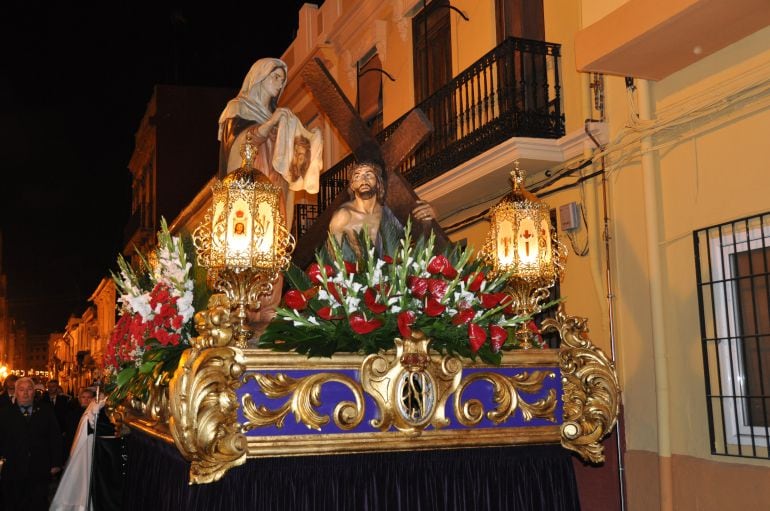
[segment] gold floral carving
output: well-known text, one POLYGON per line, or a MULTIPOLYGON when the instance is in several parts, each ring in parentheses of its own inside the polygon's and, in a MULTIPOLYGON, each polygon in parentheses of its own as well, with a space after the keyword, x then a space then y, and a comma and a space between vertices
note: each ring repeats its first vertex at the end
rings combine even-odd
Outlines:
POLYGON ((392 427, 409 434, 420 434, 429 424, 438 429, 448 425, 449 421, 446 417, 445 406, 449 395, 457 389, 461 379, 462 365, 458 357, 444 356, 438 361, 433 359, 428 352, 429 339, 422 332, 413 332, 411 338, 403 339, 395 338, 396 350, 395 356, 390 353, 368 355, 361 367, 361 380, 365 391, 373 397, 379 408, 379 418, 371 421, 372 427, 385 431, 392 427))
POLYGON ((169 429, 177 447, 185 458, 191 462, 190 482, 198 484, 212 482, 221 478, 226 471, 245 462, 247 454, 247 441, 237 421, 237 410, 238 404, 235 391, 240 385, 240 377, 243 371, 243 355, 239 349, 227 346, 232 336, 229 303, 220 295, 214 295, 209 302, 209 309, 196 314, 195 319, 199 337, 192 340, 192 347, 184 352, 179 365, 169 386, 169 406, 170 410, 169 429))
POLYGON ((302 423, 309 428, 319 430, 330 421, 328 416, 317 413, 316 408, 321 405, 320 393, 323 383, 336 382, 345 385, 353 394, 355 401, 342 401, 335 406, 333 417, 334 422, 339 429, 350 430, 359 425, 364 418, 364 409, 363 390, 359 384, 347 376, 337 373, 319 373, 298 379, 294 379, 284 374, 271 375, 258 373, 246 375, 244 381, 254 380, 259 386, 263 394, 270 398, 291 397, 278 410, 271 410, 263 405, 256 406, 250 394, 245 394, 242 399, 243 413, 247 420, 243 427, 244 431, 267 426, 283 427, 286 416, 291 412, 298 423, 302 423))
POLYGON ((466 426, 473 426, 479 423, 484 416, 483 406, 479 400, 471 399, 462 404, 462 393, 471 383, 481 380, 487 380, 493 384, 493 401, 498 405, 495 409, 487 412, 486 417, 495 424, 499 424, 508 420, 519 408, 525 421, 529 421, 535 418, 542 418, 555 422, 554 412, 557 402, 556 389, 550 389, 546 397, 537 400, 533 403, 528 403, 519 397, 519 392, 532 393, 540 391, 546 378, 555 378, 555 374, 551 371, 536 371, 524 372, 508 377, 498 373, 488 372, 473 373, 462 380, 454 397, 454 412, 459 422, 466 426))
POLYGON ((563 384, 564 418, 561 428, 563 446, 578 453, 583 459, 596 463, 604 462, 603 448, 600 442, 615 426, 619 412, 620 389, 614 364, 600 349, 592 345, 587 336, 587 319, 567 316, 560 309, 555 318, 543 321, 542 330, 555 329, 559 331, 562 341, 559 355, 563 384))

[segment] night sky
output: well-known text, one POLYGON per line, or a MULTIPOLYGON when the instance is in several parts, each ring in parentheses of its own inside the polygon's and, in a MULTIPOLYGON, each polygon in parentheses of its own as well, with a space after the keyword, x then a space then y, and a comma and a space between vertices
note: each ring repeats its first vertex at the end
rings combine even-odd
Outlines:
POLYGON ((12 316, 26 323, 30 334, 62 331, 70 314, 81 315, 87 306, 87 299, 114 263, 123 242, 123 229, 130 213, 130 173, 127 167, 134 145, 134 138, 155 84, 222 86, 238 88, 251 64, 261 57, 280 57, 296 33, 301 0, 241 3, 227 11, 221 4, 209 2, 196 8, 134 2, 58 2, 3 2, 0 8, 0 176, 0 230, 3 238, 2 271, 7 275, 12 316))

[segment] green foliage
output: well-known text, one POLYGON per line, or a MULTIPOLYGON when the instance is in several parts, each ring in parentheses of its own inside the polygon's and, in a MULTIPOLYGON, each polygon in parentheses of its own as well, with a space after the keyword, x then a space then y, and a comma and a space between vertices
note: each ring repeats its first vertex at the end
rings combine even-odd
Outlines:
POLYGON ((316 255, 316 261, 306 273, 293 265, 286 273, 286 281, 292 289, 285 294, 283 305, 260 339, 259 346, 279 351, 294 351, 313 357, 327 357, 339 352, 374 353, 394 347, 394 339, 417 329, 432 339, 431 349, 471 359, 480 358, 488 363, 500 364, 501 350, 517 348, 514 333, 517 325, 531 318, 514 316, 505 308, 509 302, 502 298, 508 275, 492 277, 481 261, 472 259, 472 250, 452 245, 442 253, 436 252, 434 236, 412 240, 408 223, 406 230, 396 242, 394 230, 380 232, 384 255, 379 258, 365 228, 361 230, 356 241, 362 249, 359 258, 352 255, 332 237, 316 255), (503 345, 491 346, 491 328, 504 329, 508 338, 503 345), (454 317, 461 311, 471 316, 464 321, 454 317), (405 328, 405 317, 413 313, 413 321, 405 328), (488 339, 481 343, 480 329, 488 339), (431 289, 427 293, 420 285, 431 289), (471 322, 475 329, 471 335, 471 322))

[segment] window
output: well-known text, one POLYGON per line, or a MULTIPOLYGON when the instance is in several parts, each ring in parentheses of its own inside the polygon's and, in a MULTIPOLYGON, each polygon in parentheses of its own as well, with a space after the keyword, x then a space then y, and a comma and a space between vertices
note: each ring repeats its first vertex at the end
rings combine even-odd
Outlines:
POLYGON ((700 310, 702 346, 712 454, 759 458, 767 458, 770 435, 770 213, 710 227, 694 232, 694 240, 700 310))
POLYGON ((508 37, 516 37, 541 41, 545 40, 543 0, 495 0, 497 40, 498 44, 508 37))
POLYGON ((413 18, 413 65, 414 71, 415 105, 420 103, 452 79, 450 13, 448 0, 433 0, 413 18))
POLYGON ((358 62, 358 71, 357 106, 359 114, 369 129, 372 135, 378 134, 383 128, 383 106, 382 83, 382 67, 380 59, 375 49, 358 62))

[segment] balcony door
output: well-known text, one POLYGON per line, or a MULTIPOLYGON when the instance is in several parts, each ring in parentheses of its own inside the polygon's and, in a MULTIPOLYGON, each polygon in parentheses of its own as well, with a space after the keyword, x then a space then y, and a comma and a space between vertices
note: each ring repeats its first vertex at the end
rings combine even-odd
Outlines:
POLYGON ((415 90, 415 103, 419 104, 448 82, 452 76, 450 12, 448 0, 433 0, 424 7, 413 19, 414 82, 415 90))
POLYGON ((498 44, 507 38, 512 37, 542 41, 545 41, 543 4, 542 0, 495 0, 497 27, 497 40, 498 44))
POLYGON ((454 141, 457 137, 456 107, 454 91, 440 91, 452 78, 452 65, 450 12, 448 0, 432 0, 413 19, 413 54, 415 98, 415 104, 420 106, 433 125, 433 133, 420 147, 413 156, 415 164, 431 159, 454 141))
MULTIPOLYGON (((505 106, 514 108, 520 112, 538 112, 548 108, 547 69, 545 56, 530 52, 522 52, 513 56, 513 66, 501 63, 500 72, 500 80, 503 90, 515 91, 513 102, 509 96, 503 102, 505 106)), ((510 37, 540 41, 545 41, 543 0, 495 0, 497 35, 498 45, 510 37)))

